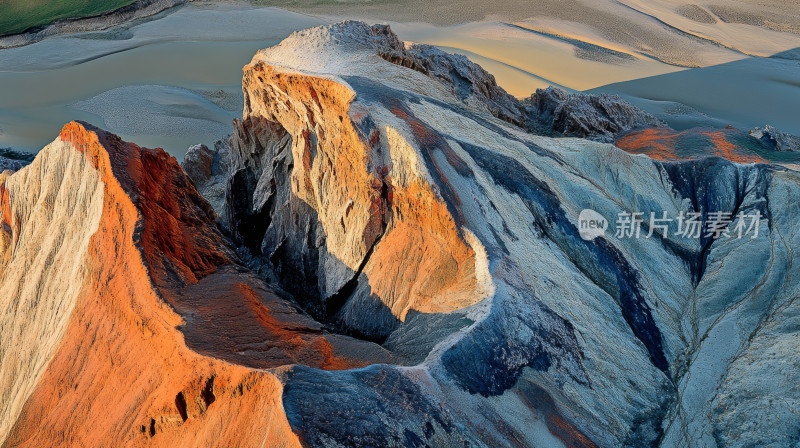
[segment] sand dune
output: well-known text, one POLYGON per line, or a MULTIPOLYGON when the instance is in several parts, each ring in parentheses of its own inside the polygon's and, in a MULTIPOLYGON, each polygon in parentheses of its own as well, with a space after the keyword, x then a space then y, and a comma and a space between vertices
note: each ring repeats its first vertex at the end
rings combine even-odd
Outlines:
POLYGON ((800 102, 800 58, 789 54, 784 57, 762 58, 749 58, 715 66, 689 70, 605 86, 591 91, 621 94, 640 107, 659 116, 678 130, 702 124, 692 119, 686 122, 683 111, 659 110, 664 102, 679 102, 714 117, 717 126, 731 125, 746 130, 766 124, 771 124, 786 132, 800 135, 800 116, 797 106, 800 102))
POLYGON ((668 73, 683 69, 633 52, 624 53, 601 45, 582 45, 555 35, 533 31, 516 25, 500 22, 480 22, 442 28, 424 24, 391 23, 402 39, 449 48, 448 51, 477 56, 474 60, 484 66, 497 77, 501 85, 513 95, 521 97, 530 95, 535 89, 555 84, 574 90, 584 90, 612 83, 668 73), (513 73, 514 68, 522 73, 513 73), (527 77, 518 75, 528 73, 527 77))
MULTIPOLYGON (((526 97, 538 88, 555 85, 574 90, 602 89, 626 94, 655 111, 681 107, 668 101, 686 101, 701 112, 722 117, 722 122, 695 114, 674 116, 672 120, 703 124, 773 122, 778 111, 793 113, 781 92, 794 90, 793 83, 777 84, 757 72, 774 64, 747 63, 756 73, 741 78, 732 94, 721 93, 714 80, 732 63, 800 48, 800 16, 795 5, 777 0, 722 1, 644 0, 508 0, 489 4, 475 0, 460 2, 401 0, 389 2, 322 2, 318 1, 272 2, 294 11, 257 7, 241 2, 196 2, 150 22, 122 26, 105 31, 54 38, 20 48, 0 50, 0 85, 14 87, 0 89, 0 145, 32 150, 42 147, 64 123, 74 118, 88 120, 144 144, 164 144, 171 153, 181 155, 189 144, 212 143, 210 135, 229 123, 227 114, 241 112, 240 69, 255 50, 271 45, 295 30, 347 18, 390 23, 401 39, 435 45, 471 58, 493 73, 501 86, 517 97, 526 97), (144 129, 148 113, 136 96, 125 95, 127 85, 147 90, 153 85, 193 92, 221 92, 234 99, 221 106, 223 111, 203 106, 193 112, 211 120, 193 122, 179 114, 169 119, 176 129, 197 130, 179 135, 144 129), (126 105, 131 122, 124 122, 112 107, 74 107, 78 104, 98 104, 112 96, 126 105), (754 107, 741 101, 752 96, 747 93, 768 91, 779 103, 777 108, 763 101, 754 107), (722 68, 671 78, 657 78, 692 68, 716 66, 722 68), (664 91, 658 83, 663 79, 673 79, 696 83, 684 89, 677 84, 664 91), (710 91, 698 86, 711 85, 710 91)), ((173 111, 180 103, 209 104, 187 95, 164 109, 173 111)))
POLYGON ((507 0, 500 2, 486 2, 478 0, 459 1, 456 8, 451 2, 442 0, 401 0, 394 2, 320 2, 308 0, 293 1, 286 6, 286 2, 255 0, 260 4, 281 4, 291 9, 334 18, 356 18, 377 21, 406 22, 422 22, 445 26, 481 21, 494 21, 518 24, 544 32, 573 37, 600 45, 608 44, 651 56, 673 64, 688 66, 706 66, 731 61, 747 54, 764 56, 800 46, 800 15, 794 2, 778 0, 702 0, 695 3, 679 0, 507 0))

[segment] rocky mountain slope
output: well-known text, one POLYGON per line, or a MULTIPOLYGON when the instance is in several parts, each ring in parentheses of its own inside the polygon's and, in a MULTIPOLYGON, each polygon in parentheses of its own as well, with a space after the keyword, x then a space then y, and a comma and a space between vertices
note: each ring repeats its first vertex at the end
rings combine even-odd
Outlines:
POLYGON ((74 122, 25 169, 0 177, 0 295, 0 446, 507 446, 634 447, 793 446, 798 443, 797 340, 797 224, 798 172, 763 163, 738 164, 722 157, 658 160, 585 139, 544 137, 528 132, 528 111, 502 91, 480 67, 460 64, 457 58, 399 42, 388 27, 346 22, 296 33, 277 46, 259 52, 244 71, 245 110, 234 126, 228 155, 197 148, 182 168, 162 151, 141 148, 88 125, 74 122), (745 219, 738 213, 763 216, 746 239, 723 233, 682 238, 673 226, 637 225, 641 239, 608 231, 591 239, 583 237, 578 217, 588 208, 614 224, 620 213, 696 214, 704 222, 730 212, 732 229, 745 219), (191 179, 219 194, 219 176, 226 178, 220 222, 191 179))
POLYGON ((23 164, 19 161, 12 159, 10 159, 0 156, 0 172, 5 171, 16 171, 22 168, 23 164))
POLYGON ((610 142, 623 133, 636 129, 668 128, 666 123, 623 100, 619 96, 606 94, 594 95, 579 93, 570 94, 559 88, 550 86, 546 89, 539 89, 525 101, 530 118, 528 127, 532 132, 555 136, 566 136, 588 138, 599 141, 610 142))
POLYGON ((41 152, 32 165, 12 175, 4 175, 2 186, 2 308, 2 382, 3 406, 0 436, 6 446, 201 446, 260 445, 266 436, 295 446, 297 442, 280 410, 280 384, 275 375, 262 369, 297 363, 324 369, 349 368, 393 360, 389 352, 372 344, 333 334, 304 315, 234 261, 233 251, 220 233, 209 204, 200 197, 175 160, 162 151, 140 148, 87 125, 72 122, 63 129, 59 138, 41 152))
POLYGON ((787 133, 781 132, 772 126, 766 124, 763 128, 758 127, 750 131, 749 134, 763 142, 772 149, 778 151, 800 151, 800 137, 792 135, 787 133))
POLYGON ((228 140, 230 136, 228 138, 216 141, 213 150, 202 144, 193 146, 188 149, 181 166, 198 189, 217 212, 221 212, 224 202, 227 183, 231 168, 231 153, 228 140))
POLYGON ((34 157, 34 155, 32 154, 15 151, 9 148, 0 148, 0 173, 7 170, 12 171, 16 171, 29 164, 30 164, 34 157))
MULTIPOLYGON (((765 165, 739 165, 721 158, 666 162, 626 154, 613 147, 580 140, 539 138, 522 130, 530 125, 514 116, 515 107, 497 107, 505 97, 476 71, 452 70, 452 61, 437 55, 422 60, 414 45, 402 45, 387 28, 350 22, 294 34, 280 45, 260 52, 245 70, 246 108, 233 136, 234 167, 223 220, 239 241, 264 260, 316 317, 390 347, 398 339, 443 328, 419 320, 460 313, 475 322, 437 343, 423 365, 437 386, 469 391, 470 402, 486 400, 505 415, 464 410, 463 404, 452 404, 468 420, 504 421, 508 439, 536 446, 534 427, 506 416, 526 415, 542 422, 568 445, 631 446, 713 446, 736 432, 732 439, 780 443, 788 433, 757 417, 744 432, 736 415, 727 411, 730 380, 753 385, 754 370, 730 368, 752 347, 751 342, 778 309, 794 304, 792 207, 779 198, 796 194, 797 173, 765 165), (612 221, 622 212, 702 214, 704 220, 716 213, 760 212, 764 216, 757 239, 675 237, 673 226, 663 238, 620 238, 612 233, 588 243, 579 237, 576 218, 583 208, 592 208, 612 221), (514 415, 519 397, 533 409, 514 415), (427 276, 425 288, 409 286, 427 276), (428 299, 446 308, 431 309, 428 299), (455 276, 460 284, 441 284, 455 276)), ((792 378, 778 375, 765 381, 791 385, 792 378)), ((767 402, 761 393, 753 395, 753 406, 767 402)), ((792 359, 791 352, 775 352, 777 359, 792 359)))

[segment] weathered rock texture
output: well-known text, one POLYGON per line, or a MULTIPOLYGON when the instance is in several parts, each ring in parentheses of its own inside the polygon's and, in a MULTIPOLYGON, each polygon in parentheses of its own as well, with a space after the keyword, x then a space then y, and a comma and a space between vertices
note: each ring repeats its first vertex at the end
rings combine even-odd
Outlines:
POLYGON ((749 132, 753 137, 760 140, 766 144, 771 148, 778 151, 800 151, 800 137, 781 132, 773 126, 766 125, 762 128, 758 127, 749 132))
POLYGON ((237 264, 214 219, 210 206, 200 197, 175 160, 161 150, 143 149, 81 123, 71 123, 63 129, 59 138, 40 153, 33 165, 2 179, 0 270, 3 293, 0 308, 3 412, 0 424, 0 442, 7 446, 261 446, 266 438, 277 445, 297 446, 281 408, 281 385, 275 375, 262 369, 297 363, 325 369, 348 368, 392 360, 386 351, 372 344, 326 333, 322 327, 273 294, 269 288, 237 264))
POLYGON ((23 153, 6 148, 0 148, 0 172, 7 171, 16 171, 29 164, 30 164, 33 159, 33 154, 23 153))
POLYGON ((604 94, 598 95, 579 93, 569 94, 560 88, 551 86, 546 89, 539 89, 529 98, 524 101, 530 115, 530 129, 555 136, 563 136, 587 138, 604 142, 612 142, 614 138, 627 131, 644 128, 667 128, 666 124, 654 116, 634 106, 615 95, 604 94))
POLYGON ((227 180, 230 176, 231 162, 231 152, 229 147, 228 138, 215 142, 213 150, 203 144, 195 145, 188 148, 181 166, 200 192, 218 213, 221 212, 224 203, 227 180))
POLYGON ((15 446, 426 446, 637 447, 794 446, 798 445, 797 293, 799 173, 764 163, 743 164, 717 157, 657 160, 589 140, 535 136, 502 113, 503 91, 474 90, 475 72, 458 88, 435 74, 454 59, 401 44, 387 27, 346 22, 296 33, 277 46, 258 53, 244 71, 245 110, 231 137, 231 163, 222 216, 224 225, 240 248, 235 252, 189 178, 164 151, 140 148, 82 123, 70 123, 30 167, 0 177, 0 339, 1 446, 15 446), (759 213, 758 235, 676 236, 676 227, 639 226, 642 238, 619 237, 612 228, 620 212, 641 212, 643 216, 697 212, 705 222, 715 213, 759 213), (590 207, 613 225, 606 234, 590 241, 581 238, 576 217, 590 207))
POLYGON ((416 68, 430 77, 445 84, 449 89, 461 102, 474 109, 487 112, 505 121, 519 125, 524 126, 528 119, 525 108, 519 101, 497 85, 495 78, 478 65, 470 61, 466 56, 447 53, 433 46, 411 43, 407 43, 405 54, 399 61, 385 56, 400 53, 400 50, 386 52, 381 55, 391 62, 403 64, 409 60, 413 61, 410 68, 416 68))
MULTIPOLYGON (((298 365, 286 375, 283 402, 292 430, 311 446, 445 446, 464 443, 481 446, 741 446, 737 440, 791 446, 799 441, 791 428, 800 420, 792 413, 797 373, 788 367, 767 371, 758 364, 766 355, 775 366, 797 358, 788 348, 767 355, 767 340, 787 348, 797 332, 769 324, 794 303, 798 284, 792 270, 799 238, 786 217, 797 215, 787 198, 799 193, 797 173, 765 164, 737 164, 763 161, 746 148, 738 148, 729 132, 698 134, 709 150, 683 158, 677 145, 662 141, 665 157, 646 158, 587 140, 545 138, 527 132, 526 112, 458 58, 399 42, 387 27, 348 22, 296 33, 277 46, 258 53, 244 73, 245 111, 232 136, 233 165, 223 219, 234 235, 312 314, 344 331, 378 341, 397 356, 423 362, 414 368, 374 367, 362 371, 318 373, 298 365), (619 237, 612 231, 619 212, 675 216, 696 211, 706 220, 715 213, 761 213, 758 238, 729 236, 689 238, 675 236, 677 223, 647 239, 649 224, 641 226, 641 239, 619 237), (612 223, 608 234, 592 241, 580 239, 576 218, 583 208, 595 209, 612 223), (757 417, 770 411, 771 382, 787 404, 781 421, 757 417), (748 409, 749 417, 735 413, 737 400, 748 409), (397 411, 399 393, 407 410, 397 411)), ((610 139, 633 128, 660 126, 658 121, 610 97, 566 96, 552 90, 534 96, 532 117, 560 133, 610 139)))
POLYGON ((7 171, 5 170, 12 171, 16 171, 22 168, 23 164, 16 160, 10 159, 0 156, 0 172, 7 171))

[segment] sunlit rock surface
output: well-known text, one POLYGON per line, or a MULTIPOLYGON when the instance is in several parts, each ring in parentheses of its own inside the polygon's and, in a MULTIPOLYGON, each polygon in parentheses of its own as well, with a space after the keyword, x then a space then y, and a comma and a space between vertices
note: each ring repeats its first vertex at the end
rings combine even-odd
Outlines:
POLYGON ((0 353, 0 391, 3 397, 0 439, 5 446, 260 446, 267 437, 277 445, 298 446, 281 408, 281 382, 267 369, 297 363, 323 369, 351 368, 393 360, 387 351, 371 343, 329 333, 237 263, 229 245, 220 232, 211 207, 199 195, 174 159, 161 150, 144 149, 82 123, 70 123, 30 166, 0 179, 0 318, 2 349, 0 353))
POLYGON ((245 109, 233 128, 221 220, 198 191, 214 176, 214 151, 196 147, 182 168, 163 151, 141 148, 83 123, 71 123, 26 169, 0 175, 0 446, 75 446, 372 446, 689 447, 798 445, 796 321, 799 174, 781 166, 715 157, 649 157, 590 140, 534 136, 506 95, 474 66, 440 52, 400 43, 387 27, 346 22, 293 34, 281 44, 258 53, 244 70, 245 109), (734 217, 729 234, 680 237, 675 227, 637 226, 641 238, 618 235, 613 226, 622 212, 673 216, 693 212, 705 220, 721 211, 734 217), (577 218, 587 208, 609 221, 606 233, 591 240, 581 238, 577 218), (735 236, 739 213, 762 216, 746 238, 735 236))
MULTIPOLYGON (((799 193, 797 172, 733 156, 748 153, 720 135, 706 136, 731 152, 708 151, 688 157, 646 157, 587 140, 545 138, 526 132, 531 125, 497 104, 505 97, 456 68, 452 58, 399 43, 387 28, 347 22, 294 34, 279 45, 260 52, 244 70, 245 112, 232 137, 233 166, 223 218, 237 241, 263 262, 310 313, 341 331, 378 342, 394 354, 422 364, 401 369, 398 381, 391 367, 371 368, 357 373, 333 372, 318 376, 306 368, 294 367, 283 399, 292 429, 312 446, 368 445, 382 439, 399 446, 456 444, 546 446, 740 446, 739 440, 771 441, 781 447, 798 443, 791 425, 779 430, 777 420, 759 418, 772 406, 755 367, 770 341, 790 344, 796 330, 768 331, 763 327, 793 303, 798 283, 792 272, 798 241, 788 217, 797 215, 789 198, 799 193), (641 212, 643 216, 697 212, 704 220, 716 213, 761 213, 757 238, 675 236, 676 224, 647 238, 649 224, 641 226, 642 238, 617 237, 613 226, 620 212, 641 212), (581 240, 576 223, 581 210, 591 208, 607 218, 613 228, 594 241, 581 240), (396 397, 382 392, 388 380, 407 396, 408 413, 360 413, 358 402, 372 409, 394 409, 396 397), (447 410, 445 419, 426 409, 425 398, 447 410), (749 417, 737 413, 734 403, 747 397, 749 417), (320 421, 311 414, 315 408, 341 417, 320 421), (429 429, 421 429, 420 414, 428 415, 429 429), (354 418, 365 424, 346 425, 354 418)), ((626 126, 603 126, 595 137, 610 139, 633 128, 661 126, 656 119, 622 111, 626 126)), ((789 403, 796 398, 794 369, 775 370, 766 378, 789 403)), ((786 349, 770 362, 796 358, 786 349)))

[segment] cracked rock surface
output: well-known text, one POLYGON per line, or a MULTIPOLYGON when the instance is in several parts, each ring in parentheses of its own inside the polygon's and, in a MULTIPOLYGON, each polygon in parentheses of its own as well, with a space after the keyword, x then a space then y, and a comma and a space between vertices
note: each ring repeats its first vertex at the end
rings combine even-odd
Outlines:
POLYGON ((646 128, 668 128, 665 122, 614 95, 605 94, 597 95, 578 93, 570 94, 557 87, 551 86, 545 89, 539 89, 524 101, 530 115, 530 129, 548 135, 586 138, 604 142, 612 142, 615 138, 628 131, 646 128))
MULTIPOLYGON (((422 381, 414 369, 403 371, 445 401, 453 413, 471 421, 505 421, 505 435, 495 426, 492 438, 511 436, 535 447, 534 439, 547 432, 568 446, 739 446, 736 436, 721 436, 730 430, 744 431, 737 419, 748 419, 750 436, 778 431, 790 447, 795 439, 756 416, 769 401, 757 394, 750 419, 725 410, 736 399, 727 384, 756 385, 744 360, 754 355, 753 338, 778 310, 792 303, 796 283, 790 274, 797 243, 789 224, 776 216, 794 216, 783 198, 797 193, 797 173, 767 164, 742 165, 716 156, 665 162, 628 154, 611 146, 578 139, 554 139, 530 134, 531 118, 554 133, 609 140, 634 128, 662 128, 661 122, 615 98, 568 95, 553 88, 535 94, 527 111, 460 58, 413 44, 400 44, 387 27, 346 22, 296 33, 277 46, 260 52, 245 69, 246 111, 233 136, 234 172, 228 184, 225 220, 242 243, 264 258, 311 313, 345 331, 397 350, 399 340, 408 359, 422 360, 422 381), (618 237, 611 232, 589 243, 577 235, 577 214, 590 207, 614 222, 619 212, 698 213, 705 219, 716 213, 761 213, 758 239, 676 237, 674 227, 661 237, 634 239, 618 237), (466 411, 484 399, 494 409, 516 409, 522 396, 529 416, 543 423, 539 433, 512 417, 466 411), (431 331, 444 316, 460 316, 468 326, 431 331)), ((321 445, 336 445, 348 432, 298 418, 290 420, 294 430, 328 434, 321 445)), ((769 377, 788 393, 796 374, 783 368, 769 377)), ((287 405, 305 407, 314 394, 306 387, 307 398, 294 394, 287 405)), ((327 380, 318 380, 314 393, 328 393, 327 380)), ((403 431, 385 428, 397 440, 403 440, 403 431)))
POLYGON ((30 166, 0 175, 0 437, 0 446, 314 446, 637 447, 798 446, 797 321, 800 175, 787 167, 725 158, 736 151, 711 152, 707 157, 655 159, 589 139, 547 137, 530 132, 530 115, 476 65, 434 49, 401 43, 388 27, 344 22, 295 33, 278 45, 258 52, 243 73, 245 104, 242 118, 235 121, 229 149, 194 147, 182 166, 162 151, 142 148, 84 123, 70 123, 30 166), (651 226, 650 216, 697 214, 702 222, 723 214, 733 217, 728 231, 689 238, 678 235, 676 225, 651 226), (577 217, 587 208, 610 221, 605 233, 591 240, 582 238, 577 217), (620 212, 647 216, 636 239, 613 231, 620 212), (761 217, 743 239, 733 229, 754 213, 761 217), (225 195, 217 214, 200 192, 217 202, 222 181, 225 195))

